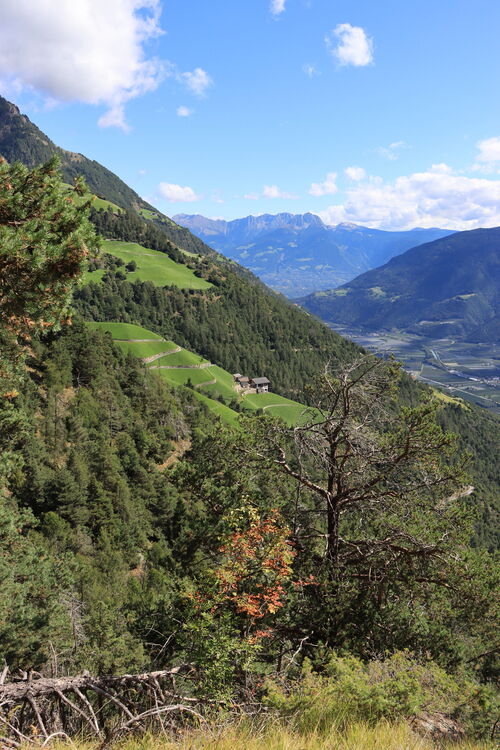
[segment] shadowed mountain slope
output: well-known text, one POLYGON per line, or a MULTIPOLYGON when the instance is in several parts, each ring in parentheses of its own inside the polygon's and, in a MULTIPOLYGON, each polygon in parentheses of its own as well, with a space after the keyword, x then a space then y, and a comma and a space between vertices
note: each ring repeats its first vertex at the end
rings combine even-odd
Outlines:
POLYGON ((313 294, 301 300, 303 306, 326 321, 357 326, 368 330, 400 329, 435 337, 454 336, 475 342, 499 341, 500 337, 500 227, 462 232, 409 250, 379 268, 366 272, 338 289, 313 294))

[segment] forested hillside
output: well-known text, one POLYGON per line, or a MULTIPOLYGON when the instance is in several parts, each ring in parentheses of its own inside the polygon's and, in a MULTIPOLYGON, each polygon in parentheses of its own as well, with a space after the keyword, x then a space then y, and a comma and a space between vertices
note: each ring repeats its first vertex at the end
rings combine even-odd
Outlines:
MULTIPOLYGON (((344 694, 369 721, 410 717, 432 707, 458 719, 471 734, 488 735, 495 721, 495 591, 497 575, 488 525, 494 517, 498 421, 467 406, 447 405, 402 374, 398 365, 368 356, 303 311, 211 254, 193 259, 139 224, 124 213, 121 239, 149 242, 172 264, 179 264, 206 283, 201 289, 137 280, 131 283, 112 254, 99 255, 84 185, 78 181, 70 201, 53 163, 33 170, 2 163, 0 167, 0 448, 0 582, 0 643, 7 669, 22 679, 0 688, 5 732, 30 739, 62 725, 75 734, 84 729, 110 742, 119 716, 135 724, 158 714, 158 700, 168 709, 265 706, 280 718, 309 712, 319 694, 336 707, 344 694), (103 332, 83 323, 102 321, 140 325, 228 370, 266 374, 276 391, 315 406, 307 423, 291 429, 281 419, 242 415, 236 428, 222 424, 188 389, 171 387, 103 332), (22 672, 36 681, 80 673, 83 687, 68 700, 65 689, 35 699, 22 672), (164 691, 151 671, 173 669, 189 678, 180 689, 173 678, 164 691), (109 687, 114 674, 138 672, 132 688, 109 687), (100 281, 83 284, 84 274, 99 273, 100 281), (442 430, 440 423, 459 432, 458 438, 442 430), (462 449, 471 448, 471 463, 462 449)), ((96 220, 115 222, 110 211, 96 220)))
POLYGON ((203 253, 210 251, 201 240, 163 215, 144 200, 115 174, 99 163, 80 154, 64 150, 55 144, 13 104, 0 96, 0 155, 10 162, 20 161, 31 169, 55 156, 59 157, 63 178, 71 185, 76 177, 83 176, 90 190, 100 198, 106 199, 122 208, 135 210, 146 221, 156 222, 162 229, 163 233, 172 243, 183 246, 186 250, 203 253))
POLYGON ((498 342, 500 338, 500 297, 498 283, 500 276, 500 228, 461 232, 409 250, 379 268, 364 273, 338 289, 311 295, 301 301, 304 307, 326 321, 355 325, 369 330, 384 329, 400 329, 436 338, 457 337, 473 342, 498 342))
MULTIPOLYGON (((360 349, 339 336, 317 320, 268 290, 230 270, 226 264, 221 266, 209 259, 189 260, 201 276, 211 280, 212 287, 201 291, 180 288, 176 286, 162 287, 150 281, 130 281, 120 268, 111 267, 99 283, 92 283, 92 273, 86 277, 91 282, 74 292, 75 305, 85 319, 96 321, 119 321, 139 324, 197 353, 228 371, 263 375, 269 378, 274 392, 304 403, 311 403, 308 386, 328 361, 338 367, 352 359, 360 349)), ((500 481, 498 463, 490 461, 500 437, 500 422, 474 406, 443 402, 438 416, 442 424, 458 432, 463 447, 471 451, 474 457, 470 471, 476 491, 472 498, 478 503, 480 519, 477 526, 476 539, 493 548, 498 547, 500 506, 497 488, 500 481)), ((400 385, 402 398, 408 403, 415 403, 427 388, 404 376, 400 385)))

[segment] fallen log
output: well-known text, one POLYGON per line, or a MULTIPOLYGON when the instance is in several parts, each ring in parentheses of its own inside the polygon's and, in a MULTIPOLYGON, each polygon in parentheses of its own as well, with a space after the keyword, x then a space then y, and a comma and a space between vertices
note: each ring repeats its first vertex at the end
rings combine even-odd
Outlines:
POLYGON ((140 725, 146 726, 166 715, 178 714, 203 719, 202 715, 192 706, 209 702, 195 697, 179 695, 175 685, 175 678, 190 680, 195 679, 195 668, 184 665, 170 669, 136 674, 93 676, 88 673, 72 676, 50 678, 39 675, 23 673, 21 678, 0 685, 0 723, 3 735, 0 739, 0 747, 18 747, 23 743, 36 743, 43 739, 45 744, 56 735, 72 736, 76 733, 89 732, 103 740, 102 747, 118 735, 136 728, 140 725), (169 680, 170 685, 165 685, 165 680, 169 680))
POLYGON ((6 701, 17 701, 23 699, 29 695, 36 697, 47 695, 58 691, 63 692, 98 687, 102 689, 111 688, 117 688, 136 685, 142 683, 148 683, 168 677, 179 676, 186 678, 194 672, 194 668, 182 666, 167 670, 163 670, 138 674, 127 674, 116 676, 100 676, 94 677, 87 673, 75 676, 52 678, 22 679, 0 685, 0 704, 6 701))

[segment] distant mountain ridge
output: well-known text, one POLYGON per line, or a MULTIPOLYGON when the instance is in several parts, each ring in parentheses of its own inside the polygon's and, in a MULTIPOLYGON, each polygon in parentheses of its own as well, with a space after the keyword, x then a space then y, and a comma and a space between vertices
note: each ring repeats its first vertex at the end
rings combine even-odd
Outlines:
POLYGON ((367 272, 337 289, 315 293, 299 301, 303 306, 326 321, 355 326, 367 330, 398 329, 434 337, 452 336, 475 342, 500 342, 500 228, 465 231, 413 248, 391 260, 381 267, 367 272))
POLYGON ((248 268, 274 289, 292 297, 336 286, 416 245, 448 235, 449 231, 437 229, 418 229, 402 232, 393 232, 371 229, 353 224, 326 225, 319 216, 312 213, 299 214, 281 213, 246 217, 229 221, 218 219, 209 219, 200 215, 179 214, 173 217, 176 222, 188 228, 211 247, 248 268))

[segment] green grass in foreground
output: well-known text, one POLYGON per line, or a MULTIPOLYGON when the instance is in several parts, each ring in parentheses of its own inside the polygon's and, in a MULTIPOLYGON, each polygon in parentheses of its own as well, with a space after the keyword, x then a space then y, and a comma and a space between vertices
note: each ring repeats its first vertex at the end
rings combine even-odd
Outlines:
POLYGON ((113 339, 130 340, 149 340, 153 339, 163 341, 161 336, 135 324, 122 323, 116 322, 87 322, 87 325, 94 330, 100 330, 109 332, 113 339))
MULTIPOLYGON (((243 723, 238 726, 220 727, 208 724, 197 730, 187 730, 176 739, 153 734, 120 742, 117 746, 121 750, 441 750, 445 748, 459 750, 493 750, 494 745, 486 742, 464 742, 445 744, 415 735, 406 723, 393 724, 382 722, 374 726, 363 724, 354 724, 342 732, 333 729, 327 733, 320 733, 313 731, 303 734, 278 725, 265 728, 254 727, 243 723)), ((70 744, 53 742, 49 747, 59 750, 98 750, 98 743, 75 742, 70 744)))
MULTIPOLYGON (((164 253, 142 247, 138 244, 111 240, 105 240, 102 245, 102 252, 108 253, 123 260, 125 264, 134 259, 137 265, 137 271, 127 272, 127 280, 131 282, 136 280, 153 282, 157 286, 176 286, 180 288, 201 290, 209 288, 213 285, 203 278, 198 278, 190 268, 174 261, 164 253)), ((90 277, 94 277, 96 272, 90 275, 90 277)))

